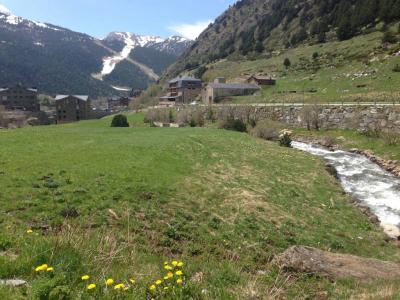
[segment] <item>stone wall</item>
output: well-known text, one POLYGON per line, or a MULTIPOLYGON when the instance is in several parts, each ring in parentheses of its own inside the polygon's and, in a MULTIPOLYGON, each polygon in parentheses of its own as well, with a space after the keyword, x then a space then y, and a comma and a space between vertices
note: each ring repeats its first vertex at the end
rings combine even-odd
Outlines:
POLYGON ((297 127, 313 127, 317 126, 324 129, 352 129, 369 130, 379 129, 384 130, 389 129, 400 133, 400 106, 378 106, 307 106, 303 107, 299 106, 280 106, 268 107, 238 106, 230 107, 226 106, 214 107, 214 111, 222 117, 227 114, 236 118, 241 118, 245 120, 252 119, 258 120, 265 119, 271 119, 281 121, 297 127))

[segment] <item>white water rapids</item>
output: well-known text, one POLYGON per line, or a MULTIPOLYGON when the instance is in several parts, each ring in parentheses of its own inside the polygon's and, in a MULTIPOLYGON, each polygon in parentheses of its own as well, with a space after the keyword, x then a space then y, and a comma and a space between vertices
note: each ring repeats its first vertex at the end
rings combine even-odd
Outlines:
POLYGON ((301 150, 322 157, 337 170, 341 184, 346 192, 359 201, 368 206, 371 210, 378 218, 383 226, 391 225, 400 228, 400 180, 374 163, 364 156, 344 151, 332 151, 314 145, 297 142, 292 143, 293 148, 301 150))

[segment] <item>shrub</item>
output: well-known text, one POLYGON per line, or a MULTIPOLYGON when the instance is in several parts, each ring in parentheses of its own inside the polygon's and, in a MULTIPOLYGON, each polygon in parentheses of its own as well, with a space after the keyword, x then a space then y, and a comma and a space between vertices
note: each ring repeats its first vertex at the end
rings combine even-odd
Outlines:
POLYGON ((121 114, 114 116, 112 120, 111 127, 129 127, 129 124, 126 116, 121 114))
POLYGON ((150 123, 152 126, 154 122, 170 123, 175 121, 175 117, 174 110, 172 109, 148 109, 146 113, 144 118, 144 122, 146 123, 150 123))
POLYGON ((284 63, 283 63, 286 68, 289 68, 291 66, 291 62, 289 58, 285 58, 284 63))
POLYGON ((286 129, 285 129, 281 131, 279 137, 279 142, 280 146, 285 147, 292 147, 292 142, 291 135, 292 137, 292 132, 286 129))
POLYGON ((382 38, 382 43, 388 43, 393 44, 397 42, 397 39, 395 35, 389 30, 385 32, 382 38))
POLYGON ((235 119, 228 119, 221 122, 220 126, 221 129, 236 131, 241 132, 246 132, 247 128, 245 123, 241 120, 235 119))
POLYGON ((400 144, 400 134, 396 132, 387 130, 387 131, 382 132, 381 135, 382 139, 384 140, 385 144, 391 146, 395 146, 400 144))
POLYGON ((259 122, 252 131, 252 135, 253 135, 259 138, 266 139, 264 140, 277 141, 279 138, 279 134, 280 130, 282 130, 283 126, 281 123, 269 120, 266 120, 259 122))
POLYGON ((310 106, 306 105, 308 106, 304 106, 300 114, 302 119, 306 124, 308 130, 311 130, 313 127, 316 131, 320 129, 320 124, 319 115, 322 109, 321 107, 317 105, 312 105, 310 106))
POLYGON ((204 114, 202 109, 198 108, 194 109, 187 109, 181 110, 177 113, 177 117, 176 118, 178 123, 183 124, 187 124, 191 126, 192 127, 203 127, 205 123, 204 114))
POLYGON ((324 137, 323 141, 323 145, 326 147, 330 148, 336 145, 337 145, 338 141, 336 137, 332 136, 327 136, 325 137, 324 137))

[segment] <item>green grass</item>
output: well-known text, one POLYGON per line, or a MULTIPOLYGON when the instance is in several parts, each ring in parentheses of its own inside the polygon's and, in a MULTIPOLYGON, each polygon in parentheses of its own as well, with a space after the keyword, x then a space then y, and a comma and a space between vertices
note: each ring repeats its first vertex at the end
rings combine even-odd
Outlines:
POLYGON ((381 42, 382 32, 376 32, 365 35, 359 36, 347 41, 329 43, 314 45, 305 45, 292 49, 279 51, 269 58, 259 56, 252 60, 242 60, 238 61, 224 60, 211 65, 205 75, 205 80, 212 80, 216 77, 226 77, 232 80, 242 80, 255 73, 263 73, 276 77, 277 85, 273 87, 265 87, 254 96, 236 97, 229 100, 235 103, 307 102, 376 101, 399 101, 400 73, 391 71, 395 65, 400 63, 400 57, 392 54, 400 50, 399 45, 392 45, 388 49, 382 48, 381 42), (287 69, 282 65, 285 58, 289 58, 292 63, 291 67, 287 69), (318 52, 319 56, 315 61, 312 57, 314 52, 318 52), (359 77, 354 74, 364 73, 368 75, 359 77), (288 93, 293 91, 297 93, 288 93))
POLYGON ((164 299, 241 299, 277 297, 288 298, 348 297, 356 292, 389 286, 398 292, 397 282, 387 282, 383 285, 364 285, 349 281, 336 283, 304 274, 284 273, 271 264, 271 259, 292 245, 300 244, 368 257, 400 261, 399 251, 393 244, 387 243, 381 229, 371 223, 350 201, 333 178, 326 172, 320 159, 292 149, 282 148, 275 144, 254 139, 249 135, 215 129, 187 128, 151 128, 143 125, 143 114, 129 116, 133 128, 109 128, 110 118, 59 126, 39 127, 0 131, 0 278, 24 278, 30 286, 19 289, 0 287, 0 299, 70 299, 119 299, 146 299, 148 286, 166 273, 162 270, 163 261, 176 259, 185 261, 186 285, 164 299), (123 295, 111 290, 102 295, 103 281, 110 277, 119 282, 134 276, 138 283, 123 295), (79 277, 88 273, 99 286, 92 294, 86 291, 79 277), (55 268, 54 275, 35 274, 34 268, 44 262, 55 268), (28 228, 33 228, 34 234, 25 233, 28 228), (198 280, 187 280, 194 275, 198 280))

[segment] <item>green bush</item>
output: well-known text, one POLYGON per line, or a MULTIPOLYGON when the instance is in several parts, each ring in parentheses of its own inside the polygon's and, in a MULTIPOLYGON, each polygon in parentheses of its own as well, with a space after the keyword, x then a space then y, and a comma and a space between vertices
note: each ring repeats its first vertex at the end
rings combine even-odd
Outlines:
POLYGON ((279 122, 274 121, 270 120, 265 120, 258 123, 251 132, 252 134, 253 135, 259 138, 266 139, 264 140, 277 141, 279 138, 279 131, 283 129, 283 125, 279 122))
POLYGON ((397 42, 397 38, 396 37, 392 32, 388 30, 388 31, 385 32, 382 38, 382 43, 388 43, 393 44, 397 42))
POLYGON ((112 120, 111 127, 129 127, 129 123, 126 116, 121 114, 117 115, 115 115, 112 120))
POLYGON ((222 129, 235 131, 242 132, 246 132, 247 130, 246 124, 241 120, 237 119, 227 119, 220 124, 220 128, 222 129))

